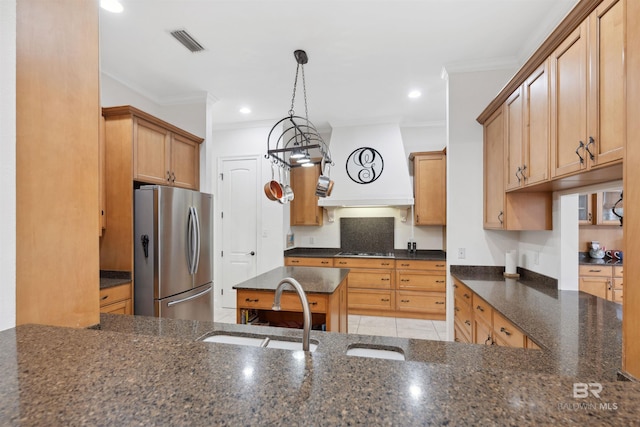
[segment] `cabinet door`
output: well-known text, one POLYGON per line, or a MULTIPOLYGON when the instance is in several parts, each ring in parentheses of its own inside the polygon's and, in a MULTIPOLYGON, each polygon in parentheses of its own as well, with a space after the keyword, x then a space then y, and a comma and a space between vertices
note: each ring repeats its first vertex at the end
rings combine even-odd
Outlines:
POLYGON ((621 191, 607 191, 603 192, 596 193, 596 223, 599 225, 613 225, 620 226, 620 220, 613 212, 613 207, 616 206, 616 211, 619 215, 623 216, 623 201, 621 201, 616 205, 616 203, 621 199, 621 191))
POLYGON ((591 225, 594 223, 593 206, 593 194, 579 194, 578 217, 579 225, 591 225))
POLYGON ((133 179, 139 181, 148 183, 169 185, 171 183, 170 166, 170 154, 171 135, 169 131, 137 117, 134 118, 133 133, 133 179))
POLYGON ((579 277, 579 290, 590 294, 594 295, 603 299, 607 299, 607 295, 611 281, 611 278, 599 277, 579 277))
POLYGON ((171 154, 170 168, 172 184, 178 187, 195 190, 199 190, 199 151, 200 145, 197 143, 177 134, 171 134, 171 154))
POLYGON ((101 313, 130 315, 134 313, 132 311, 132 307, 131 299, 126 300, 100 307, 100 311, 101 313))
POLYGON ((492 345, 494 344, 491 327, 481 320, 474 318, 473 323, 473 331, 474 343, 479 344, 492 345))
MULTIPOLYGON (((395 307, 395 292, 388 290, 370 290, 352 289, 350 288, 348 292, 348 307, 350 311, 354 309, 360 309, 384 311, 392 311, 395 307)), ((350 279, 349 280, 349 286, 351 286, 350 279)))
POLYGON ((590 160, 591 166, 605 164, 622 160, 623 154, 623 145, 626 138, 625 125, 626 110, 625 105, 626 92, 625 87, 626 76, 625 69, 625 31, 624 0, 604 0, 591 15, 589 32, 590 38, 590 54, 591 64, 589 112, 589 143, 588 148, 593 156, 590 160))
POLYGON ((505 180, 504 173, 504 132, 503 111, 501 107, 485 122, 484 127, 484 229, 504 229, 504 215, 505 205, 504 184, 505 180))
POLYGON ((322 208, 318 206, 318 198, 315 193, 318 178, 320 175, 320 164, 313 167, 297 167, 291 169, 290 178, 290 185, 294 193, 294 200, 290 202, 290 221, 292 226, 312 225, 319 226, 323 224, 323 219, 322 208))
POLYGON ((549 110, 550 106, 548 68, 548 61, 546 61, 524 82, 524 120, 523 151, 524 185, 528 186, 544 182, 549 179, 549 151, 550 145, 549 122, 549 110))
POLYGON ((443 292, 445 291, 445 282, 446 278, 444 275, 432 274, 426 272, 406 271, 399 270, 397 273, 396 284, 397 282, 397 289, 410 290, 432 291, 443 292))
POLYGON ((348 283, 350 288, 381 289, 392 289, 393 287, 392 274, 390 270, 351 270, 348 275, 349 281, 348 283))
POLYGON ((551 178, 558 177, 576 172, 586 167, 586 153, 584 147, 587 143, 587 29, 587 20, 567 37, 551 56, 551 178))
POLYGON ((434 153, 432 154, 426 154, 416 155, 414 159, 414 183, 415 205, 415 225, 446 225, 446 158, 444 153, 434 153))
POLYGON ((523 179, 524 175, 522 170, 523 164, 522 145, 523 147, 523 90, 520 86, 506 101, 504 107, 505 135, 505 162, 507 167, 505 177, 505 186, 506 190, 510 190, 518 188, 524 184, 523 179))

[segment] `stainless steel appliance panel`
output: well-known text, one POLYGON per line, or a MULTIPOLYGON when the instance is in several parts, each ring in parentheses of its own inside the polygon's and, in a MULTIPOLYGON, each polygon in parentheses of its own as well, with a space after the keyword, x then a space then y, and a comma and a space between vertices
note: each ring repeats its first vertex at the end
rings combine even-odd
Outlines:
POLYGON ((167 318, 208 321, 213 321, 213 286, 211 282, 209 284, 195 288, 189 291, 160 300, 156 300, 156 316, 167 318))
POLYGON ((194 193, 193 198, 192 205, 195 209, 199 242, 197 256, 197 265, 194 274, 194 288, 208 283, 213 280, 213 196, 205 193, 194 193))
POLYGON ((158 273, 157 298, 162 299, 169 296, 175 295, 193 288, 193 278, 189 270, 190 257, 190 244, 189 226, 193 220, 190 214, 190 208, 193 197, 193 192, 189 190, 159 186, 155 192, 157 207, 154 211, 157 216, 154 220, 157 224, 155 240, 156 240, 158 273))

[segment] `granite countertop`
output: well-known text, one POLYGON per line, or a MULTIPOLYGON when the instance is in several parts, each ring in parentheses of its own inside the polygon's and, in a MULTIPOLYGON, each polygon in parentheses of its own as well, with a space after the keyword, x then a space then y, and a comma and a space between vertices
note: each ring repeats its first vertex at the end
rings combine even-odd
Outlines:
POLYGON ((544 349, 546 364, 555 373, 579 378, 616 379, 622 364, 622 306, 586 293, 575 291, 563 291, 540 280, 524 278, 521 280, 507 279, 495 273, 478 274, 478 269, 460 268, 452 265, 452 275, 461 281, 496 310, 501 313, 544 349))
POLYGON ((579 252, 579 265, 602 265, 619 266, 623 266, 623 260, 618 260, 620 259, 606 257, 601 259, 593 258, 590 257, 588 252, 579 252))
POLYGON ((237 284, 232 287, 236 289, 264 290, 275 291, 278 284, 282 279, 289 277, 296 279, 307 293, 313 293, 332 294, 349 273, 349 269, 316 267, 278 267, 267 272, 237 284))
MULTIPOLYGON (((541 352, 470 345, 312 331, 312 338, 320 341, 317 351, 311 353, 254 347, 198 342, 197 338, 221 331, 276 333, 300 337, 300 330, 102 314, 101 330, 75 329, 36 325, 23 325, 0 333, 0 425, 309 425, 543 425, 575 423, 579 425, 632 425, 636 423, 640 388, 639 383, 602 381, 600 398, 573 399, 572 392, 576 378, 510 370, 509 358, 541 352), (410 353, 441 359, 433 362, 397 361, 345 356, 337 346, 364 341, 384 345, 400 345, 410 353)), ((596 375, 581 379, 585 382, 597 381, 596 375)))
MULTIPOLYGON (((341 250, 340 248, 307 248, 302 247, 289 249, 284 252, 284 256, 297 257, 308 257, 329 258, 338 257, 341 250)), ((419 250, 415 253, 410 253, 406 250, 396 249, 393 252, 393 258, 398 259, 433 260, 446 260, 446 252, 441 250, 419 250)))
POLYGON ((125 271, 100 270, 100 289, 104 289, 132 282, 131 276, 131 272, 125 271))

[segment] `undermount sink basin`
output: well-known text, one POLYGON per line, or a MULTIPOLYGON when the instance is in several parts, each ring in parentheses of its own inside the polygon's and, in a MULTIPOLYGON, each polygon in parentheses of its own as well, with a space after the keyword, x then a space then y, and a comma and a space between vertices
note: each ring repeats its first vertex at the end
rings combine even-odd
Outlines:
MULTIPOLYGON (((302 351, 302 341, 291 341, 274 339, 266 336, 256 337, 227 334, 217 334, 206 337, 201 341, 208 342, 230 344, 239 345, 259 347, 274 348, 296 351, 302 351)), ((315 351, 318 345, 312 342, 310 344, 310 352, 315 351)))
POLYGON ((386 349, 366 347, 355 346, 348 348, 346 353, 348 357, 349 356, 376 358, 394 360, 400 360, 404 361, 405 357, 401 349, 386 349))

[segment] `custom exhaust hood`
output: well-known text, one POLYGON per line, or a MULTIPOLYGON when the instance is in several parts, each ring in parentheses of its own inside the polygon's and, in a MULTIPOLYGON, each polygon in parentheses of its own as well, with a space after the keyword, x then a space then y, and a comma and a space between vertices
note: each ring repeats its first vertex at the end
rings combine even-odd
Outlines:
POLYGON ((379 206, 408 207, 414 205, 413 189, 409 175, 408 160, 403 144, 399 124, 379 124, 363 126, 343 126, 333 127, 330 142, 330 146, 334 163, 330 170, 325 169, 325 175, 329 172, 331 179, 336 182, 330 197, 319 198, 318 205, 326 208, 379 206))

